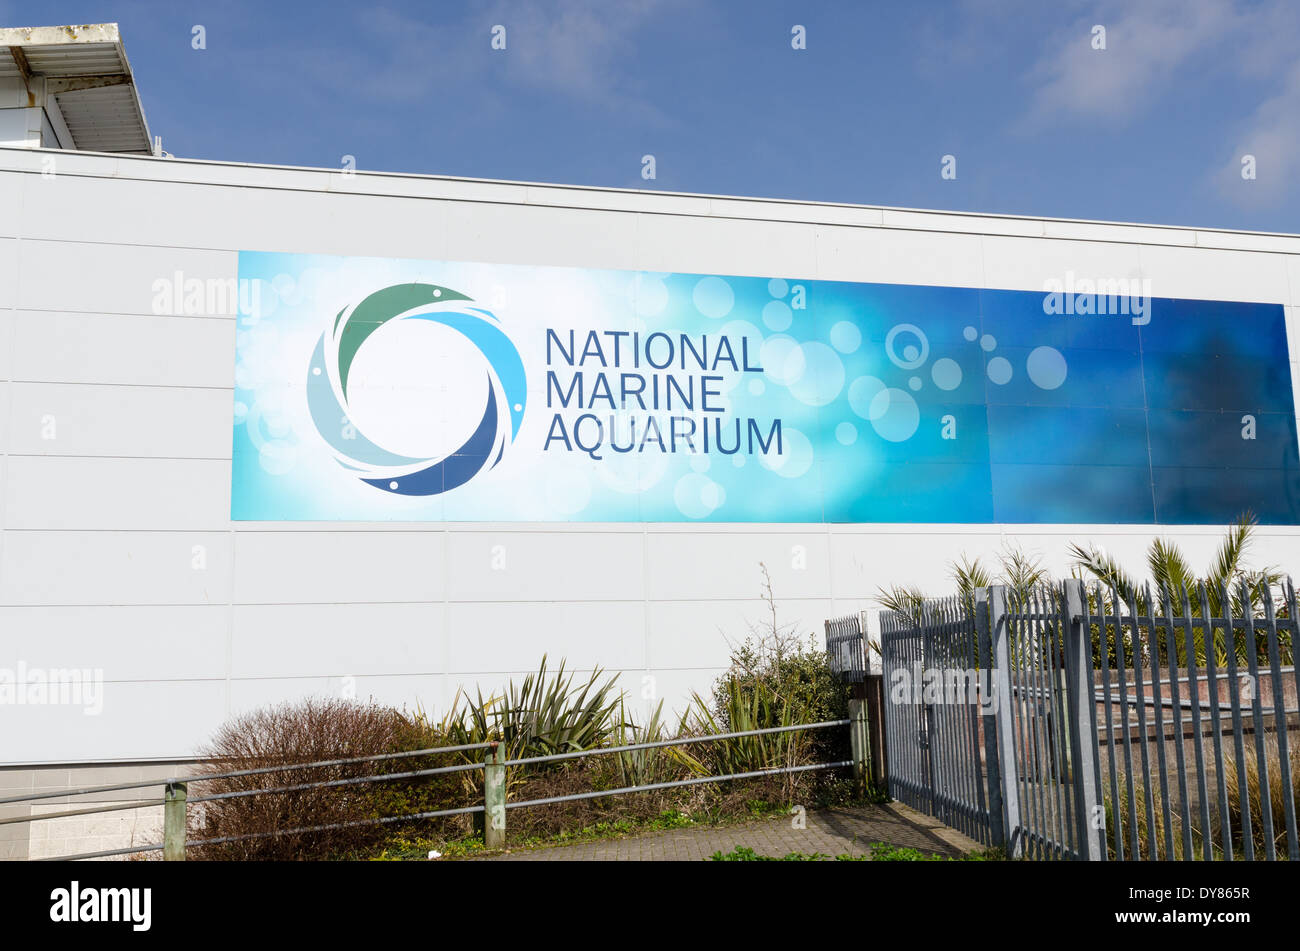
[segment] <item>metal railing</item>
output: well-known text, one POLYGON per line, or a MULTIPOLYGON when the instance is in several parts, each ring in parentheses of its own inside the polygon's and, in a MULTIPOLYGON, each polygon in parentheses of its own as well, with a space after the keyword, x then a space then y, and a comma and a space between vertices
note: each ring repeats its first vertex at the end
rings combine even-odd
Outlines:
POLYGON ((1077 580, 1020 591, 1002 586, 977 589, 970 598, 926 600, 909 612, 881 614, 884 672, 928 677, 954 671, 975 685, 959 702, 918 693, 886 706, 890 793, 960 828, 963 821, 1014 856, 1091 859, 1300 859, 1296 726, 1300 673, 1293 660, 1300 640, 1300 610, 1289 578, 1275 589, 1246 584, 1154 593, 1149 589, 1126 592, 1077 580))
POLYGON ((53 799, 164 787, 164 798, 115 802, 97 807, 0 819, 1 826, 156 806, 163 806, 164 841, 145 845, 47 857, 37 861, 69 861, 103 858, 162 851, 164 860, 185 860, 187 848, 288 835, 314 833, 368 825, 381 825, 479 813, 484 813, 484 846, 490 850, 504 847, 507 810, 711 783, 851 767, 860 786, 866 786, 868 752, 857 731, 851 729, 853 759, 840 761, 770 767, 746 772, 704 776, 511 802, 507 796, 507 769, 589 757, 785 733, 854 726, 853 718, 741 731, 710 734, 545 755, 506 759, 504 742, 491 742, 261 767, 46 792, 0 798, 0 807, 53 799), (473 770, 484 770, 484 802, 469 806, 193 840, 186 839, 190 805, 194 804, 431 776, 473 770), (189 797, 190 784, 270 774, 456 753, 466 753, 486 749, 486 760, 431 768, 232 791, 189 797))

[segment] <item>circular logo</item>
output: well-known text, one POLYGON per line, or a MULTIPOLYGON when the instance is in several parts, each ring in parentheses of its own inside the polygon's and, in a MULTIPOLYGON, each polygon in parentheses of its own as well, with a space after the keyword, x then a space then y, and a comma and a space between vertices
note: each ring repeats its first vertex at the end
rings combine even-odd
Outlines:
POLYGON ((455 489, 497 464, 518 433, 526 403, 526 378, 520 355, 493 313, 473 304, 472 298, 451 289, 430 284, 414 283, 389 286, 374 292, 355 305, 341 310, 317 343, 310 362, 307 379, 308 407, 316 428, 343 467, 369 485, 396 495, 431 496, 455 489), (350 375, 359 352, 376 331, 393 321, 428 320, 461 334, 487 362, 486 379, 478 392, 448 393, 454 399, 483 400, 482 417, 472 433, 460 447, 432 458, 418 458, 391 452, 370 439, 354 425, 349 407, 350 375))

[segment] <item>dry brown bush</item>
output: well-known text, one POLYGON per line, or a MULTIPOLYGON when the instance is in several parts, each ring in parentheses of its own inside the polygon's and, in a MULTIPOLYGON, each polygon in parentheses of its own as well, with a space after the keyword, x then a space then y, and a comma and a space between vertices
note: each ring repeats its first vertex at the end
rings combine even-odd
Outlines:
MULTIPOLYGON (((200 753, 209 762, 202 772, 217 774, 236 770, 374 755, 412 748, 409 723, 398 711, 375 704, 335 699, 309 699, 253 711, 227 722, 200 753)), ((397 780, 378 783, 316 788, 199 803, 194 807, 189 834, 190 841, 277 832, 298 828, 353 822, 385 814, 376 810, 376 798, 395 796, 397 780)), ((390 832, 384 825, 370 824, 313 832, 268 835, 223 843, 191 846, 189 857, 208 860, 300 860, 342 856, 374 847, 390 832)), ((191 787, 191 797, 353 778, 375 773, 415 770, 414 760, 402 759, 376 763, 356 763, 309 769, 295 769, 194 783, 191 787)))

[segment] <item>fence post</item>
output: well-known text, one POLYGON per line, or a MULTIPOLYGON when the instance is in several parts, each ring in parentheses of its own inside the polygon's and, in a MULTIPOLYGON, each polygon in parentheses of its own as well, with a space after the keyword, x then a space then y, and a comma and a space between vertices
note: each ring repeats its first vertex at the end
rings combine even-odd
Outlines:
MULTIPOLYGON (((865 629, 860 615, 857 624, 859 638, 858 646, 862 651, 863 681, 851 683, 851 695, 848 701, 849 724, 854 784, 857 792, 864 796, 868 787, 870 767, 870 741, 868 731, 868 714, 866 700, 866 673, 868 662, 866 654, 865 629)), ((826 629, 829 635, 830 624, 828 620, 826 629)))
POLYGON ((983 735, 991 842, 1004 848, 1006 844, 1005 834, 998 745, 997 741, 996 698, 992 666, 990 627, 989 592, 988 587, 978 587, 973 592, 978 659, 982 676, 980 685, 981 697, 981 731, 983 735))
POLYGON ((186 857, 186 815, 187 787, 186 783, 170 782, 165 785, 164 806, 164 841, 163 858, 167 861, 184 861, 186 857))
POLYGON ((504 744, 498 743, 489 754, 484 765, 485 781, 484 845, 488 850, 501 849, 505 846, 506 823, 506 783, 505 750, 504 744))
POLYGON ((1021 826, 1018 775, 1018 767, 1015 754, 1014 707, 1010 678, 1011 662, 1010 640, 1011 634, 1006 607, 1006 588, 1000 584, 988 588, 988 629, 991 649, 990 674, 998 750, 999 791, 1002 802, 1002 844, 1009 858, 1022 856, 1024 844, 1020 834, 1021 826))
POLYGON ((871 672, 868 611, 861 611, 859 619, 859 626, 862 636, 864 656, 864 668, 863 695, 867 720, 870 780, 882 790, 887 789, 887 782, 882 676, 871 672))
MULTIPOLYGON (((1082 580, 1075 579, 1064 582, 1063 619, 1066 683, 1067 688, 1070 765, 1075 794, 1077 839, 1081 859, 1088 861, 1104 860, 1103 825, 1096 820, 1103 815, 1096 788, 1093 781, 1096 751, 1092 744, 1092 722, 1096 716, 1091 659, 1091 633, 1083 619, 1085 591, 1082 580)), ((1159 677, 1156 669, 1152 679, 1159 677)))
POLYGON ((867 706, 865 696, 865 683, 853 685, 853 696, 849 699, 848 704, 854 784, 857 792, 863 796, 867 792, 870 769, 870 746, 868 734, 867 706))

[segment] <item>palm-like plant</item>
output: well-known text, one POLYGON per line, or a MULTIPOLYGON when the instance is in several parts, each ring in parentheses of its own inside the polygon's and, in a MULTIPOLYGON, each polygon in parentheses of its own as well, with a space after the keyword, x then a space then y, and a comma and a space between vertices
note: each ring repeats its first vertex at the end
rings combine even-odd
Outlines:
MULTIPOLYGON (((1111 589, 1120 600, 1153 615, 1163 603, 1168 603, 1173 615, 1202 616, 1202 588, 1212 617, 1264 616, 1264 599, 1273 599, 1273 589, 1282 579, 1282 574, 1272 567, 1254 571, 1246 567, 1246 559, 1253 540, 1257 522, 1253 513, 1246 511, 1229 528, 1206 573, 1198 576, 1177 544, 1169 539, 1156 538, 1148 548, 1147 562, 1155 590, 1139 585, 1112 556, 1097 547, 1072 544, 1070 550, 1077 567, 1111 589)), ((1215 630, 1212 642, 1216 661, 1222 665, 1228 660, 1224 632, 1215 630)), ((1194 656, 1203 663, 1208 653, 1202 628, 1194 630, 1194 656)), ((1185 661, 1185 650, 1178 644, 1175 650, 1180 662, 1185 661)), ((1236 648, 1238 655, 1244 660, 1244 646, 1236 648)), ((1290 643, 1283 647, 1289 658, 1290 643)))
POLYGON ((1031 593, 1051 581, 1049 571, 1043 566, 1041 558, 1035 554, 1029 553, 1017 545, 1008 544, 999 556, 1000 566, 998 581, 1007 586, 1017 602, 1027 602, 1031 593))
POLYGON ((950 574, 958 589, 959 594, 967 611, 973 613, 975 609, 975 595, 976 589, 987 587, 993 583, 993 576, 981 563, 979 558, 969 559, 964 553, 959 560, 950 564, 950 574))
MULTIPOLYGON (((979 557, 971 558, 964 554, 949 565, 950 576, 955 583, 964 606, 973 613, 976 590, 995 584, 1005 584, 1014 600, 1024 602, 1032 591, 1050 581, 1050 573, 1043 565, 1040 557, 1014 544, 1008 544, 998 556, 999 569, 996 575, 985 566, 979 557)), ((927 597, 923 591, 914 587, 896 585, 891 587, 878 589, 876 599, 886 609, 905 616, 915 624, 920 624, 921 610, 927 597)))
POLYGON ((925 593, 919 588, 902 585, 895 585, 888 588, 878 588, 876 601, 887 610, 907 618, 913 626, 920 626, 922 610, 926 599, 925 593))

